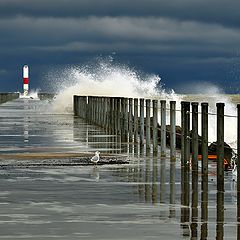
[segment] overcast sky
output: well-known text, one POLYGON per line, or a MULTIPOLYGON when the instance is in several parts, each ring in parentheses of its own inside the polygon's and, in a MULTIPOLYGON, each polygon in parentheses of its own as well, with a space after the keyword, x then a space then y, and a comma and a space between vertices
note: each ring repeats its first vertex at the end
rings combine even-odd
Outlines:
POLYGON ((192 85, 201 86, 211 83, 220 87, 226 92, 240 93, 239 81, 240 77, 240 1, 234 0, 171 0, 167 1, 161 0, 43 0, 39 1, 33 0, 0 0, 0 91, 21 91, 22 77, 21 69, 24 64, 28 64, 31 69, 31 87, 44 89, 42 78, 51 67, 75 64, 82 64, 99 56, 108 56, 114 52, 115 60, 132 66, 144 72, 158 74, 167 88, 172 88, 177 92, 192 91, 192 85))

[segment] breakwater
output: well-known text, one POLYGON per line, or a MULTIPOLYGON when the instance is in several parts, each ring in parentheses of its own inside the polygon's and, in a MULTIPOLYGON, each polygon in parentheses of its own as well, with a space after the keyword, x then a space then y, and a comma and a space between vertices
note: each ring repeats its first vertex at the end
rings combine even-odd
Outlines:
MULTIPOLYGON (((181 102, 181 109, 176 109, 176 102, 172 101, 145 99, 113 97, 81 96, 74 96, 74 114, 86 120, 91 123, 102 127, 111 134, 115 134, 120 136, 122 142, 138 145, 140 148, 145 150, 147 155, 151 152, 156 155, 159 154, 161 158, 169 157, 166 153, 168 144, 170 151, 170 161, 172 165, 176 160, 176 149, 180 146, 181 178, 181 205, 184 206, 182 210, 182 223, 188 222, 190 217, 190 203, 192 207, 192 219, 198 218, 198 198, 199 188, 198 184, 200 176, 201 182, 201 219, 204 224, 202 224, 202 239, 206 239, 207 235, 207 228, 208 212, 208 201, 209 195, 208 191, 209 183, 209 153, 216 155, 216 187, 217 195, 216 197, 217 239, 223 239, 224 233, 224 212, 225 184, 224 179, 226 167, 226 161, 231 169, 231 161, 234 154, 233 150, 239 153, 235 156, 235 160, 239 164, 240 137, 240 104, 236 105, 237 111, 237 116, 232 116, 224 115, 225 104, 220 102, 215 104, 216 114, 209 113, 209 105, 206 101, 201 103, 184 101, 181 102), (237 134, 237 149, 233 149, 228 144, 224 142, 225 117, 236 118, 237 122, 235 127, 237 134), (211 153, 209 149, 208 133, 209 127, 209 115, 214 116, 216 123, 216 142, 210 144, 216 149, 211 153), (176 126, 176 114, 178 111, 181 116, 181 126, 176 126), (227 152, 232 154, 227 160, 227 152), (167 125, 167 116, 169 116, 169 125, 167 125), (201 130, 201 136, 197 133, 201 130), (201 159, 200 165, 199 158, 201 159)), ((237 183, 237 214, 236 221, 239 222, 240 218, 240 180, 237 183)), ((240 179, 240 163, 238 166, 238 179, 240 179)), ((238 240, 240 237, 240 229, 238 226, 237 232, 238 240)), ((174 183, 174 172, 170 181, 174 183)))
POLYGON ((12 93, 8 92, 10 93, 0 93, 0 104, 13 100, 19 98, 19 93, 12 93))

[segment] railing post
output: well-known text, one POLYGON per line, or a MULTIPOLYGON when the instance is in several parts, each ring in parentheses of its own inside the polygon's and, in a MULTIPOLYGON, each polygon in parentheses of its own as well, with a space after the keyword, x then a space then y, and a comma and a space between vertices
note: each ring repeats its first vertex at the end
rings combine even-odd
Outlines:
POLYGON ((218 103, 216 104, 217 108, 217 220, 217 228, 216 233, 217 231, 217 235, 216 239, 221 239, 224 235, 223 231, 224 231, 223 225, 224 223, 224 108, 225 104, 223 103, 218 103))
POLYGON ((192 102, 192 146, 192 207, 196 213, 195 218, 197 218, 198 197, 198 149, 199 145, 198 132, 198 102, 192 102))
POLYGON ((127 107, 128 107, 127 104, 127 98, 121 98, 122 104, 121 103, 122 109, 122 119, 123 117, 122 122, 122 140, 123 142, 127 142, 128 132, 128 114, 127 110, 128 112, 127 107))
POLYGON ((129 105, 129 112, 128 116, 129 128, 129 142, 132 142, 133 140, 133 99, 131 98, 128 99, 129 105))
POLYGON ((176 101, 170 101, 170 159, 174 161, 176 160, 176 101))
POLYGON ((144 144, 144 99, 141 98, 140 101, 140 146, 143 146, 144 144))
POLYGON ((120 135, 121 133, 121 127, 120 129, 121 123, 120 125, 121 121, 121 104, 120 97, 117 97, 116 99, 117 103, 116 108, 117 106, 116 110, 117 120, 116 118, 117 122, 117 135, 120 135))
POLYGON ((138 113, 138 99, 136 98, 134 98, 134 142, 137 143, 138 141, 138 126, 139 122, 138 113))
POLYGON ((218 103, 216 104, 217 106, 217 185, 218 191, 224 191, 224 105, 226 104, 222 103, 218 103))
POLYGON ((161 156, 164 157, 166 156, 166 102, 165 100, 161 100, 160 102, 161 104, 161 156))
POLYGON ((237 235, 237 239, 239 239, 240 237, 240 181, 238 179, 240 179, 240 104, 237 104, 237 219, 238 226, 237 235))
POLYGON ((202 209, 201 213, 201 217, 202 221, 206 223, 208 219, 208 103, 201 103, 202 115, 202 125, 201 129, 202 135, 202 161, 202 192, 201 209, 202 209))
POLYGON ((189 173, 190 155, 190 104, 191 103, 187 102, 185 104, 185 109, 184 134, 184 170, 186 171, 185 178, 185 201, 184 201, 186 206, 189 206, 189 173))
POLYGON ((151 146, 150 144, 151 138, 151 134, 150 119, 150 105, 151 101, 150 99, 146 99, 146 149, 149 150, 150 150, 151 146))
POLYGON ((156 154, 158 151, 158 101, 156 100, 152 100, 153 108, 153 152, 156 154))
POLYGON ((190 152, 190 138, 189 134, 190 122, 190 103, 188 102, 182 101, 181 104, 181 125, 182 129, 181 134, 181 194, 181 201, 182 205, 187 207, 182 208, 182 212, 181 216, 182 216, 181 222, 185 223, 189 221, 189 208, 188 210, 189 204, 189 172, 190 152))
POLYGON ((74 107, 73 105, 74 112, 74 116, 77 116, 77 97, 79 97, 75 95, 74 94, 73 99, 74 107))
POLYGON ((170 101, 170 204, 174 204, 175 202, 175 185, 176 167, 175 169, 176 161, 176 102, 174 101, 170 101))

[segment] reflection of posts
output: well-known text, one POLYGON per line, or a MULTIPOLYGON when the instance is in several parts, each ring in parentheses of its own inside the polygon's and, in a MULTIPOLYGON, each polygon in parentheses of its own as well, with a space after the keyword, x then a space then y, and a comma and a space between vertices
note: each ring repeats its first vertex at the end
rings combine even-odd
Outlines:
POLYGON ((161 168, 160 183, 160 203, 165 203, 165 176, 166 168, 165 164, 166 166, 165 162, 166 162, 164 157, 162 158, 161 159, 161 165, 160 163, 161 168))
POLYGON ((217 238, 215 239, 223 239, 224 233, 223 223, 224 221, 224 103, 217 103, 217 238))
POLYGON ((191 234, 192 238, 197 238, 197 231, 198 223, 197 225, 198 219, 198 103, 193 101, 192 106, 192 213, 191 234))
POLYGON ((176 102, 174 101, 170 101, 170 211, 169 216, 172 217, 176 216, 175 215, 175 210, 173 205, 175 204, 175 184, 176 166, 176 150, 175 152, 176 144, 176 112, 175 110, 176 106, 176 102))
POLYGON ((29 142, 29 131, 28 118, 25 118, 24 116, 24 142, 27 143, 29 142))
POLYGON ((202 192, 201 211, 201 217, 202 221, 201 232, 201 239, 206 239, 208 234, 207 231, 208 210, 208 103, 203 103, 201 104, 202 112, 202 128, 201 126, 202 132, 202 192))
POLYGON ((150 186, 150 163, 149 159, 146 159, 145 162, 145 200, 146 202, 150 202, 150 193, 151 195, 150 186))
POLYGON ((216 234, 216 239, 225 239, 223 238, 224 236, 224 192, 220 191, 218 191, 217 194, 217 219, 216 234))
POLYGON ((158 160, 157 158, 153 158, 152 171, 153 176, 152 177, 152 202, 153 204, 157 203, 158 199, 157 189, 158 173, 157 160, 158 160))
POLYGON ((188 102, 181 102, 182 110, 182 133, 183 137, 182 146, 182 152, 183 156, 181 158, 181 175, 182 173, 181 182, 182 195, 181 199, 182 203, 181 215, 181 219, 183 231, 183 235, 185 236, 189 236, 190 235, 188 222, 189 224, 189 173, 190 151, 190 140, 189 136, 190 120, 190 103, 188 102))

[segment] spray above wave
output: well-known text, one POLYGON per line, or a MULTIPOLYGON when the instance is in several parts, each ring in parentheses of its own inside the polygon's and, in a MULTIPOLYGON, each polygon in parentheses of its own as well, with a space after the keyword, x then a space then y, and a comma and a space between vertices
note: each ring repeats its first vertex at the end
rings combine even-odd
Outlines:
POLYGON ((117 65, 110 61, 98 61, 97 64, 80 67, 79 66, 67 67, 62 71, 57 73, 53 73, 50 79, 54 79, 54 86, 52 86, 57 95, 53 104, 53 110, 56 112, 72 112, 73 95, 106 96, 135 97, 151 97, 159 95, 159 94, 168 96, 168 93, 162 88, 160 83, 161 79, 158 75, 141 73, 124 65, 117 65))
MULTIPOLYGON (((180 103, 182 99, 189 101, 198 101, 199 103, 204 101, 209 103, 209 113, 216 113, 216 102, 225 102, 225 114, 232 115, 236 115, 236 108, 229 98, 225 94, 221 92, 219 88, 213 85, 207 83, 193 84, 191 89, 197 95, 178 95, 172 90, 168 92, 163 87, 161 83, 161 79, 158 75, 141 73, 125 65, 117 65, 110 61, 100 60, 95 64, 91 64, 80 67, 81 66, 75 66, 67 67, 63 70, 53 71, 48 77, 52 84, 53 91, 57 93, 56 97, 52 103, 51 108, 51 112, 60 113, 72 113, 73 109, 73 95, 105 96, 134 97, 166 99, 169 105, 169 100, 176 100, 176 109, 180 110, 181 106, 180 103)), ((236 147, 236 118, 225 118, 226 122, 225 127, 225 141, 233 147, 236 147)), ((216 116, 209 115, 209 141, 211 142, 216 141, 216 116)), ((181 126, 181 116, 178 110, 176 118, 176 124, 181 126)), ((199 125, 199 134, 201 135, 201 126, 199 125)), ((201 120, 199 115, 199 123, 201 125, 201 120)), ((169 115, 167 121, 169 125, 169 115)))

